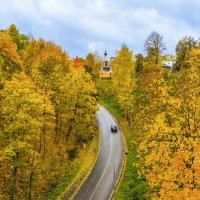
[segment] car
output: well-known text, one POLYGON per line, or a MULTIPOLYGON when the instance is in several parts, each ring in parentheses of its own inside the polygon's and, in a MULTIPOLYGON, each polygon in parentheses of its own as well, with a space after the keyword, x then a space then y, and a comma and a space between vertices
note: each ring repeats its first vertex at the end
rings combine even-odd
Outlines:
POLYGON ((111 132, 117 132, 117 128, 118 130, 117 126, 118 125, 111 125, 111 132))

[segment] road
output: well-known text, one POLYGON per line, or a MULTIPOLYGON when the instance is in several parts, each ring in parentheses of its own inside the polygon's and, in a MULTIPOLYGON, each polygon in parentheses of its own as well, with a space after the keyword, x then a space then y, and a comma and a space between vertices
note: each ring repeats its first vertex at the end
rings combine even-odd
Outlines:
POLYGON ((116 133, 111 133, 110 128, 111 124, 117 124, 114 119, 112 115, 102 106, 100 106, 98 111, 97 116, 102 133, 102 141, 100 151, 95 165, 87 180, 84 183, 77 194, 74 199, 77 200, 107 200, 110 196, 115 187, 116 180, 117 180, 120 174, 120 171, 122 167, 122 162, 124 158, 124 152, 123 143, 120 130, 116 133))

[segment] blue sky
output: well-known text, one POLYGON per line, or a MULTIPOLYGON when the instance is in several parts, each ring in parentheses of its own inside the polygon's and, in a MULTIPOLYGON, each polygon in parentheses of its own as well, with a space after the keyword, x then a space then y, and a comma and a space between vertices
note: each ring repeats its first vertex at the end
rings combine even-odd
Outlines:
POLYGON ((22 33, 33 35, 36 38, 42 38, 53 41, 58 44, 73 57, 77 56, 81 57, 85 57, 88 53, 97 51, 101 57, 106 49, 109 56, 114 56, 117 50, 121 47, 122 43, 126 43, 134 53, 144 53, 144 42, 148 35, 154 30, 163 35, 167 49, 165 53, 174 53, 175 47, 178 41, 186 35, 189 35, 197 39, 200 37, 200 0, 111 0, 0 0, 0 29, 5 29, 12 23, 16 24, 22 33))

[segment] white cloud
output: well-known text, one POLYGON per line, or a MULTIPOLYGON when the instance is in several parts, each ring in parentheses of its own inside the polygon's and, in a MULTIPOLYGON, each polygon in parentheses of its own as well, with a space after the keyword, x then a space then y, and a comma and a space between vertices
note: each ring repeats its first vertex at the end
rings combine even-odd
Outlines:
POLYGON ((98 49, 101 49, 105 44, 101 42, 91 41, 88 42, 88 47, 89 51, 96 52, 94 51, 98 51, 98 49))
POLYGON ((173 51, 178 40, 187 34, 197 38, 199 33, 198 27, 195 27, 196 19, 200 16, 198 10, 200 3, 196 2, 191 3, 189 0, 142 0, 138 1, 124 0, 123 2, 119 0, 84 0, 22 0, 18 1, 14 0, 1 0, 0 13, 0 28, 15 22, 21 29, 31 33, 37 37, 43 37, 55 41, 68 51, 76 55, 76 48, 80 56, 86 55, 90 51, 95 51, 104 52, 105 49, 112 51, 112 54, 124 42, 135 52, 142 52, 144 41, 151 31, 155 30, 164 36, 164 39, 168 48, 169 53, 173 51), (194 10, 190 15, 186 15, 187 11, 187 6, 194 10))

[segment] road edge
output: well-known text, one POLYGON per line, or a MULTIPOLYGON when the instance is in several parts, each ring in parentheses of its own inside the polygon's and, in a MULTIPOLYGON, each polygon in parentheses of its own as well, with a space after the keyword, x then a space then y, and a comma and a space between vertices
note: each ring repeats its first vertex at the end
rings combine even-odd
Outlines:
MULTIPOLYGON (((89 176, 96 163, 97 159, 99 155, 102 141, 102 131, 99 125, 99 123, 97 119, 98 124, 98 128, 97 143, 98 147, 97 145, 97 150, 95 158, 92 163, 87 173, 81 182, 78 186, 73 193, 73 194, 69 199, 69 200, 73 200, 73 199, 76 195, 82 186, 89 176)), ((75 183, 77 179, 76 177, 72 182, 61 195, 56 198, 56 200, 65 200, 65 196, 70 189, 75 183)))
POLYGON ((128 151, 127 141, 122 127, 120 121, 118 121, 116 117, 114 115, 109 109, 108 107, 103 106, 113 117, 115 121, 116 122, 120 125, 119 126, 120 129, 123 142, 124 152, 124 158, 122 162, 122 167, 120 171, 120 174, 117 180, 115 185, 115 189, 112 192, 109 198, 109 200, 110 200, 114 199, 116 191, 117 191, 124 175, 127 161, 127 157, 128 151))
POLYGON ((91 174, 92 170, 94 167, 98 158, 100 151, 101 144, 102 140, 102 131, 99 126, 98 140, 98 144, 97 155, 96 155, 94 160, 89 170, 88 171, 88 172, 82 181, 77 188, 72 196, 69 200, 73 200, 75 196, 76 196, 78 192, 89 176, 91 174))

